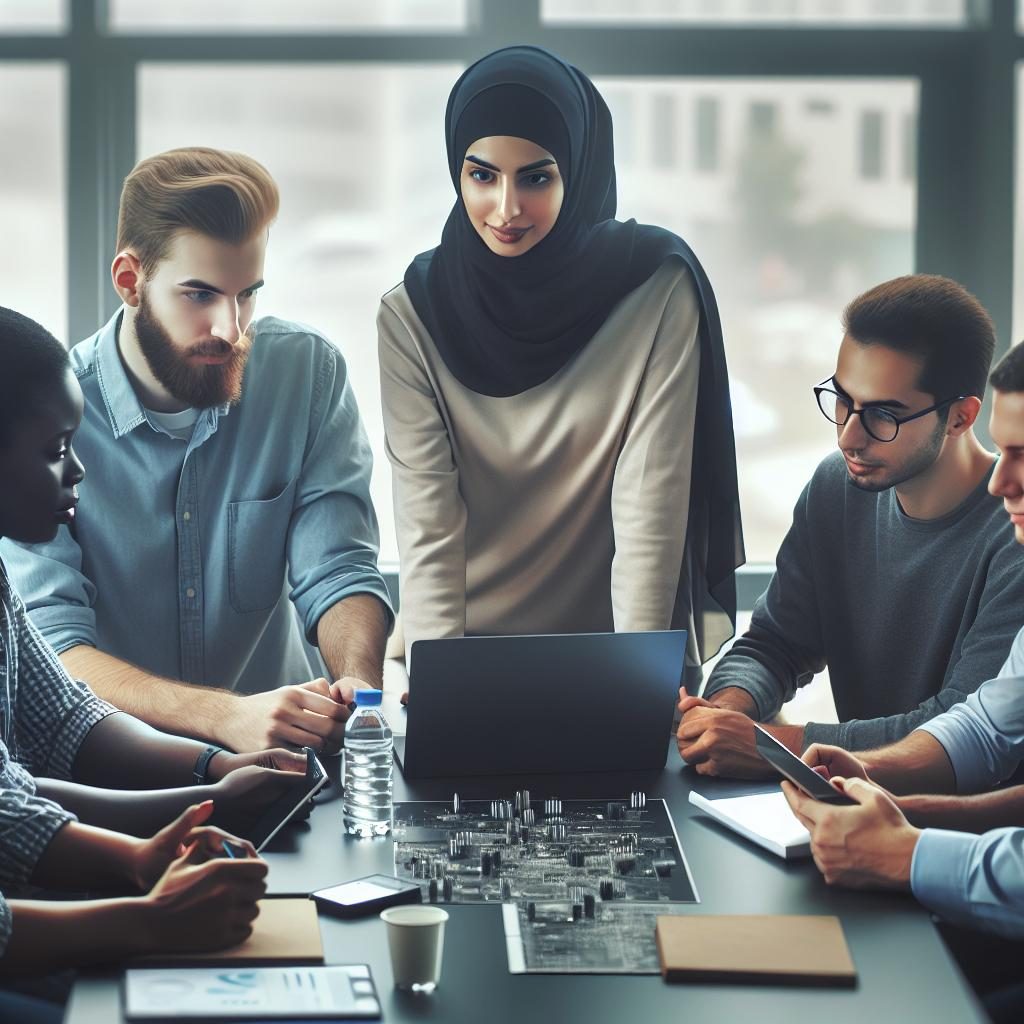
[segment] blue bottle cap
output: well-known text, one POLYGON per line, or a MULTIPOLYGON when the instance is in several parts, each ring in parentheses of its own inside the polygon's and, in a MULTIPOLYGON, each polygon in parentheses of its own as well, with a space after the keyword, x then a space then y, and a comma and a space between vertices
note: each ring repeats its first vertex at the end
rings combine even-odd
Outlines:
POLYGON ((356 706, 362 707, 367 707, 380 706, 382 702, 382 691, 375 689, 359 689, 354 692, 356 706))

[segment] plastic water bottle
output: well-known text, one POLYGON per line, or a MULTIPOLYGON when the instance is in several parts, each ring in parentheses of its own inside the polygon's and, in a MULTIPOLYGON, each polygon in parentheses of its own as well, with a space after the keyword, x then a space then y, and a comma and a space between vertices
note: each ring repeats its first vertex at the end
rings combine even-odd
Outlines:
POLYGON ((380 711, 382 695, 376 688, 355 690, 356 711, 347 722, 345 731, 343 819, 346 832, 361 837, 381 836, 390 832, 392 821, 392 769, 393 733, 380 711))

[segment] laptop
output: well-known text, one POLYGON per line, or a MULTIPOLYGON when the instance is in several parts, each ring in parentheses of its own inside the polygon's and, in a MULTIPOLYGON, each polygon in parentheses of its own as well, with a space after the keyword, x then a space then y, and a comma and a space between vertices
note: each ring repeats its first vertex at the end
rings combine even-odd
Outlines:
POLYGON ((664 768, 685 661, 686 630, 633 633, 468 637, 415 641, 413 648, 405 737, 396 737, 395 755, 406 778, 510 774, 562 774, 584 772, 655 770, 664 768))

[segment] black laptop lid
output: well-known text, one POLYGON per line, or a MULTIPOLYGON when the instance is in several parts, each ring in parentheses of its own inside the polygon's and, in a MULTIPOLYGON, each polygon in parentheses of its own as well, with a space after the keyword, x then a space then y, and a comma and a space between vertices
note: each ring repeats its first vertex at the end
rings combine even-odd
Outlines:
POLYGON ((399 761, 407 778, 485 774, 554 773, 659 769, 663 768, 685 660, 686 631, 460 638, 419 641, 413 643, 407 733, 399 761))

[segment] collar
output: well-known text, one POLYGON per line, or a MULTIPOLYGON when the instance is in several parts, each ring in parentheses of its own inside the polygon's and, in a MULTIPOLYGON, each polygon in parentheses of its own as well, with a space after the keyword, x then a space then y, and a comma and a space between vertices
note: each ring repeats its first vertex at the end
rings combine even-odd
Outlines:
MULTIPOLYGON (((114 437, 119 438, 130 433, 144 423, 154 429, 136 393, 120 356, 117 339, 123 317, 122 306, 97 334, 95 363, 98 382, 114 437)), ((231 404, 225 404, 204 410, 197 422, 204 425, 203 435, 208 436, 216 430, 219 417, 229 413, 231 404)))

